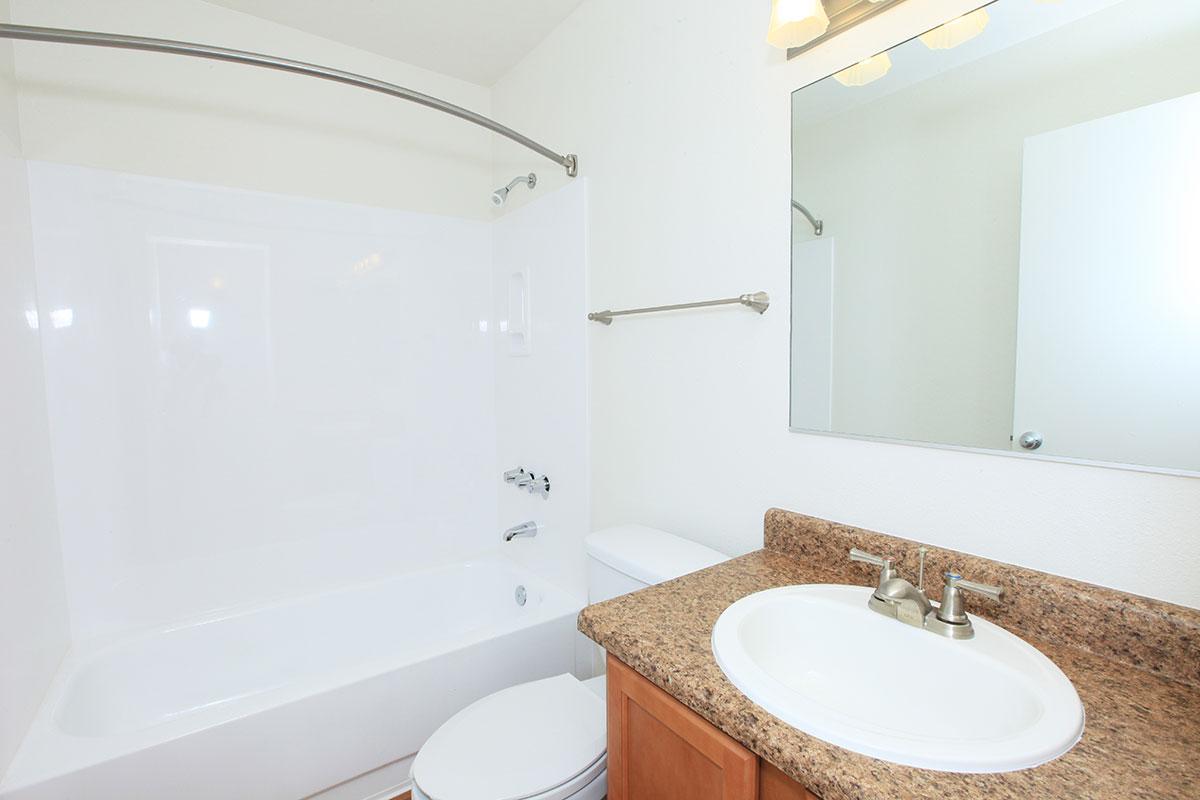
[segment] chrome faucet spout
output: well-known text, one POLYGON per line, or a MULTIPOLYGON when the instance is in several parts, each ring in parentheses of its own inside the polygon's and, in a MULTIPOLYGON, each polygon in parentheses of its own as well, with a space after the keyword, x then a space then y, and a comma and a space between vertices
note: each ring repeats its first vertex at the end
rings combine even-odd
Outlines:
POLYGON ((504 542, 511 542, 514 538, 523 537, 535 537, 539 531, 540 527, 536 521, 528 521, 507 529, 503 535, 504 542))

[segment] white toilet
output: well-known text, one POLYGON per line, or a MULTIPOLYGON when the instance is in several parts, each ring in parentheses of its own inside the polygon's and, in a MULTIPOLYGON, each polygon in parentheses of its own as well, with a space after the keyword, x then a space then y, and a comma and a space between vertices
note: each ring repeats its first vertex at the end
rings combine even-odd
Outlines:
MULTIPOLYGON (((463 709, 440 727, 421 748, 412 767, 413 800, 601 800, 607 792, 605 679, 603 675, 582 682, 568 673, 519 685, 492 694, 463 709)), ((727 560, 726 555, 653 528, 637 525, 625 525, 596 532, 587 537, 589 603, 599 602, 727 560)))

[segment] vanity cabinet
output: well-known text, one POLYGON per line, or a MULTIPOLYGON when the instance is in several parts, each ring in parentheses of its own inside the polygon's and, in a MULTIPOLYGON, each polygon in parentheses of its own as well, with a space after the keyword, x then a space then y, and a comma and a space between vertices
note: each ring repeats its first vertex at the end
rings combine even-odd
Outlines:
POLYGON ((820 800, 772 765, 764 761, 610 654, 607 663, 608 800, 820 800))

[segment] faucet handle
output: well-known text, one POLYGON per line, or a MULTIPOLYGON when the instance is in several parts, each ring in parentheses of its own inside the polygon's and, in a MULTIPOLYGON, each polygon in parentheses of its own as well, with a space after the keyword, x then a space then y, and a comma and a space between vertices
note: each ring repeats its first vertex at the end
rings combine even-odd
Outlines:
POLYGON ((853 547, 849 552, 849 557, 851 561, 856 561, 866 563, 882 569, 891 569, 894 559, 875 555, 858 549, 853 547))
POLYGON ((1000 601, 1003 593, 1003 588, 992 585, 984 584, 964 579, 959 576, 954 584, 960 589, 966 590, 983 596, 994 601, 1000 601))
POLYGON ((881 568, 876 592, 881 591, 886 582, 898 576, 894 564, 894 559, 871 554, 853 547, 849 552, 850 560, 866 563, 881 568))
POLYGON ((532 473, 528 472, 522 467, 513 470, 509 470, 503 473, 503 477, 506 483, 510 483, 519 488, 525 488, 530 486, 534 483, 535 479, 532 473))
POLYGON ((961 590, 970 591, 984 596, 998 602, 1001 598, 1004 590, 1000 587, 979 583, 963 579, 961 575, 951 572, 946 572, 944 578, 944 586, 941 602, 936 613, 937 619, 953 625, 963 625, 969 621, 963 608, 961 590))

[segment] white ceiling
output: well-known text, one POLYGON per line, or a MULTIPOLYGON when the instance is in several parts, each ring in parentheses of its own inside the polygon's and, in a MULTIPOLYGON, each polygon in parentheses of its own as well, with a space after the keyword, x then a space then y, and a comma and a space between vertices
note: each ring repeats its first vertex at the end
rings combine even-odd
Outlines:
POLYGON ((485 86, 491 86, 567 17, 583 0, 207 0, 213 4, 249 14, 348 45, 485 86))

